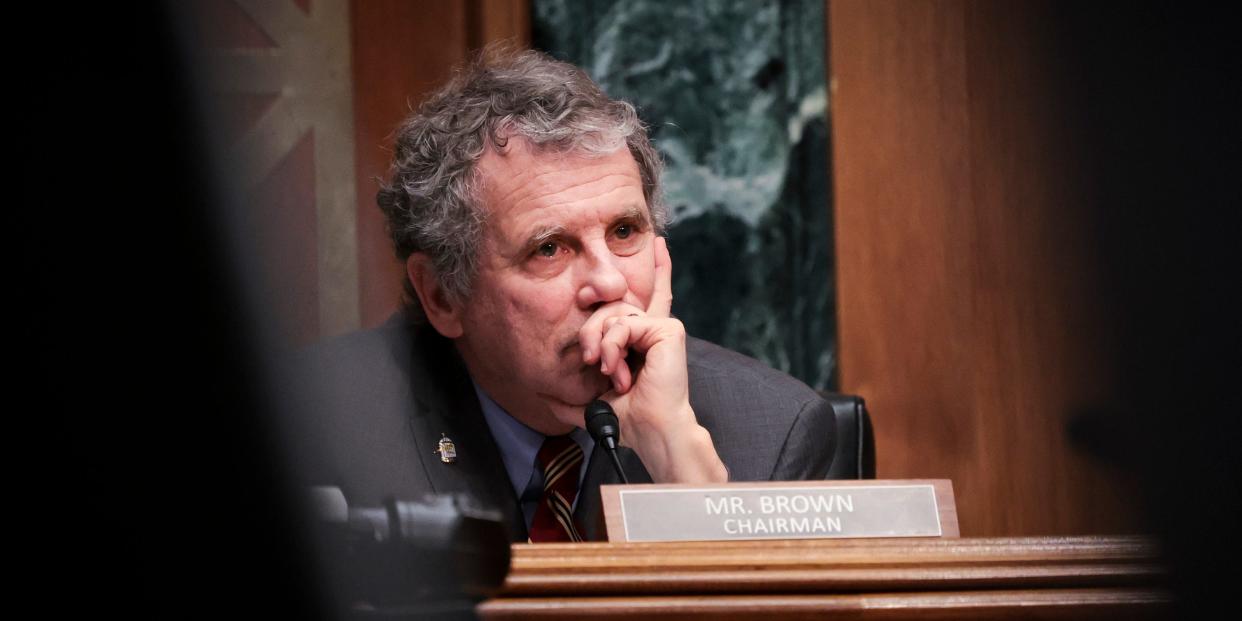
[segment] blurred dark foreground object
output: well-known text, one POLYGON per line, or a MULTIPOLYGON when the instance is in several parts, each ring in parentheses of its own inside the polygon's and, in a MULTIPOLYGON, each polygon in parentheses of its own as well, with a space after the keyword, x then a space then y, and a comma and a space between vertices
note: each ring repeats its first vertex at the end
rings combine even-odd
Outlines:
POLYGON ((342 492, 333 486, 312 488, 314 507, 318 520, 315 534, 345 618, 362 619, 458 620, 475 619, 474 606, 500 589, 507 574, 510 560, 509 543, 501 512, 481 508, 472 498, 463 495, 429 496, 417 502, 401 501, 389 497, 381 507, 348 508, 342 492))
MULTIPOLYGON (((49 510, 42 532, 24 539, 34 551, 17 561, 22 573, 44 588, 7 602, 10 618, 34 605, 58 617, 83 618, 120 613, 123 617, 185 620, 249 618, 336 621, 347 598, 335 589, 341 559, 319 554, 319 526, 304 506, 288 457, 299 420, 271 389, 282 375, 283 334, 256 246, 273 241, 262 239, 220 142, 223 137, 191 39, 183 2, 63 6, 30 5, 18 13, 34 40, 58 41, 55 51, 31 59, 17 37, 5 41, 19 71, 16 81, 30 88, 17 114, 19 163, 14 229, 18 234, 18 378, 19 429, 37 422, 27 437, 40 439, 37 455, 19 478, 24 501, 49 510)), ((449 499, 443 507, 398 502, 384 540, 355 548, 400 570, 383 574, 382 593, 393 593, 394 584, 458 585, 457 590, 412 587, 404 596, 426 598, 404 611, 400 592, 369 611, 369 618, 473 619, 472 605, 450 606, 453 596, 473 600, 507 568, 508 542, 488 547, 487 526, 449 499), (466 573, 480 565, 501 573, 466 573), (482 549, 498 558, 484 564, 482 549)))

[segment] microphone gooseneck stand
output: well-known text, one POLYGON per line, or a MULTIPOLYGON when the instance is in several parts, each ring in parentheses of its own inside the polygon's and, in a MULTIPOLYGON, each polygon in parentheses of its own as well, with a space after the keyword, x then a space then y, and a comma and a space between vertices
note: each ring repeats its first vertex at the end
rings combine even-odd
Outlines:
POLYGON ((599 400, 594 400, 585 408, 585 420, 587 431, 599 446, 603 447, 610 457, 621 482, 625 484, 629 483, 619 460, 617 449, 620 434, 618 418, 609 403, 599 400))

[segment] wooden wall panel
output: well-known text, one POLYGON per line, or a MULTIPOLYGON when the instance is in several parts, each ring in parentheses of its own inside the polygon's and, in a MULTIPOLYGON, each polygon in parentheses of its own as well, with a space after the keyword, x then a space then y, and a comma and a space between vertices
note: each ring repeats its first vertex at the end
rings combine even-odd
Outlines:
POLYGON ((1134 529, 1115 480, 1068 444, 1065 426, 1076 408, 1094 402, 1111 387, 1105 315, 1092 296, 1097 279, 1089 246, 1090 214, 1082 208, 1087 194, 1075 161, 1074 114, 1063 107, 1054 48, 1057 26, 1043 3, 839 1, 830 2, 829 33, 836 192, 835 209, 842 391, 864 395, 875 415, 879 477, 945 477, 954 479, 963 536, 1109 532, 1134 529))
POLYGON ((520 48, 529 47, 531 38, 531 7, 530 0, 469 0, 468 7, 470 23, 469 30, 469 44, 472 49, 480 48, 494 42, 507 41, 520 48))
POLYGON ((391 157, 393 131, 404 116, 425 96, 448 77, 452 67, 466 59, 467 49, 467 24, 464 4, 459 2, 430 2, 414 3, 401 0, 377 0, 352 3, 353 60, 356 139, 357 185, 361 320, 364 328, 380 324, 399 306, 403 268, 395 258, 382 215, 375 202, 379 179, 386 174, 391 157))

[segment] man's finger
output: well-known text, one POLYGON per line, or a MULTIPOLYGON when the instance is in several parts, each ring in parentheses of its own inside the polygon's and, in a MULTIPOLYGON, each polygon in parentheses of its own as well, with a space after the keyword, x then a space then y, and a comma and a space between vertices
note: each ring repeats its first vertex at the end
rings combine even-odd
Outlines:
POLYGON ((671 312, 672 297, 671 284, 671 258, 667 246, 667 240, 663 237, 657 237, 655 241, 655 274, 653 294, 647 309, 647 315, 654 317, 669 317, 671 312))
POLYGON ((605 339, 609 336, 613 336, 612 342, 616 342, 616 336, 621 334, 620 329, 625 329, 626 343, 622 348, 641 354, 645 354, 652 348, 661 342, 671 338, 678 338, 684 341, 684 327, 679 320, 672 318, 660 318, 637 316, 627 316, 618 319, 605 339))
POLYGON ((620 323, 614 323, 602 339, 600 343, 601 354, 601 365, 603 372, 611 375, 616 373, 619 368, 625 366, 624 358, 627 356, 630 337, 630 330, 627 325, 620 323))
POLYGON ((602 307, 590 316, 579 330, 579 345, 582 349, 584 364, 595 364, 601 360, 600 342, 603 336, 617 318, 623 315, 644 312, 640 308, 621 302, 613 302, 602 307))
POLYGON ((632 384, 632 374, 630 368, 622 358, 619 364, 610 377, 611 377, 614 390, 619 393, 623 394, 629 390, 632 384))

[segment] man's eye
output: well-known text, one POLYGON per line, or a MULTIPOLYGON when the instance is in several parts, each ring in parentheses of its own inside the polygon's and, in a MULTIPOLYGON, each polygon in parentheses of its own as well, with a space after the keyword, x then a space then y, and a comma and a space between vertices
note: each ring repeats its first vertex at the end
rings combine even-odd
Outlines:
POLYGON ((620 239, 626 239, 631 235, 633 231, 633 227, 627 224, 623 224, 616 227, 615 235, 620 239))
POLYGON ((549 258, 556 256, 558 248, 556 244, 551 242, 540 244, 536 250, 538 255, 549 258))

